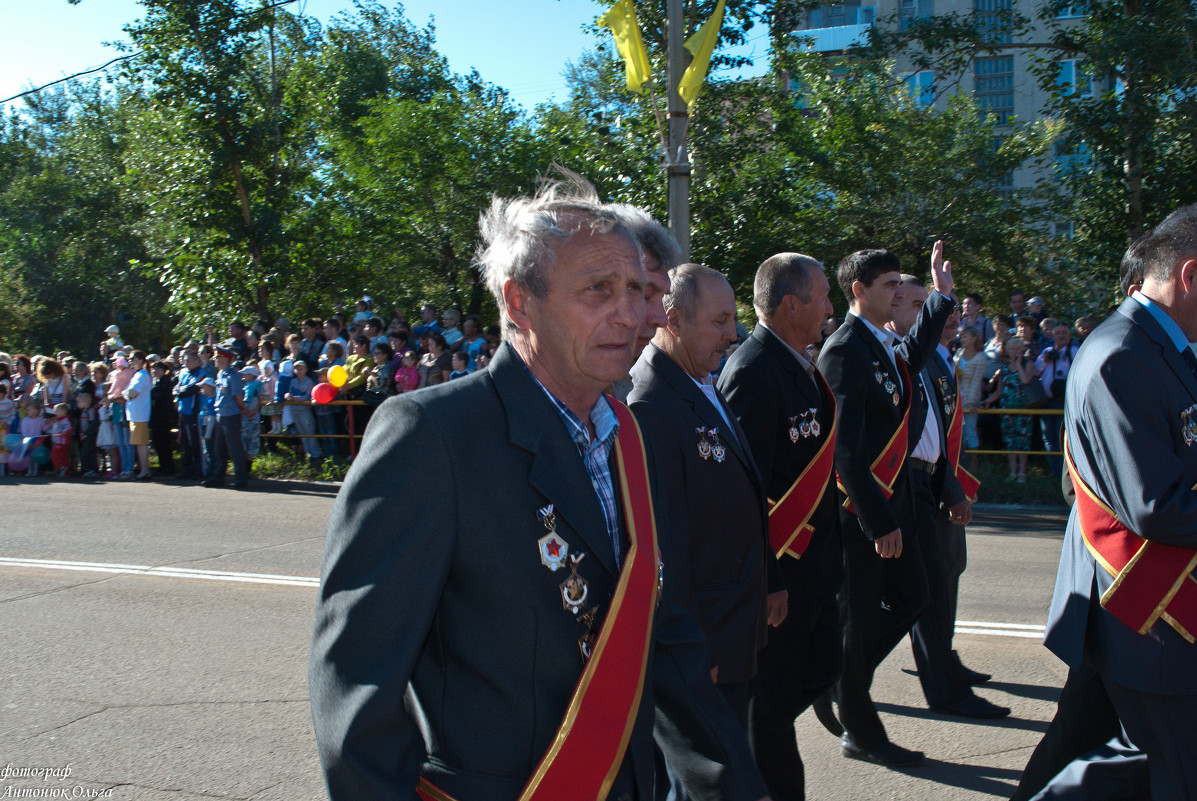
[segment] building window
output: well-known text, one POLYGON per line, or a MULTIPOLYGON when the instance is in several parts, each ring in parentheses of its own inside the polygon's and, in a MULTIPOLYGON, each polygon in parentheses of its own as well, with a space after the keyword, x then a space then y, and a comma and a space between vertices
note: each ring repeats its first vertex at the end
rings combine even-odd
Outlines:
POLYGON ((916 103, 922 106, 932 106, 935 100, 935 75, 933 71, 925 70, 909 75, 905 80, 910 97, 916 103))
POLYGON ((850 0, 846 2, 833 4, 809 10, 807 17, 808 29, 815 29, 863 24, 872 24, 875 12, 875 7, 862 7, 859 0, 850 0))
POLYGON ((974 97, 981 115, 993 114, 998 125, 1007 125, 1012 122, 1014 107, 1013 74, 1013 56, 1002 56, 998 57, 977 59, 974 62, 974 97))
POLYGON ((899 19, 900 29, 904 30, 908 28, 911 22, 917 19, 930 18, 934 13, 934 0, 899 0, 899 19))
POLYGON ((1012 42, 1012 0, 973 0, 974 14, 978 32, 984 42, 995 44, 1008 44, 1012 42))
POLYGON ((1083 62, 1077 59, 1066 59, 1059 62, 1057 78, 1056 82, 1059 89, 1059 93, 1064 96, 1089 97, 1093 96, 1093 87, 1091 79, 1084 69, 1083 62))
POLYGON ((1055 13, 1055 18, 1060 19, 1081 18, 1086 16, 1082 6, 1076 5, 1064 5, 1055 13))

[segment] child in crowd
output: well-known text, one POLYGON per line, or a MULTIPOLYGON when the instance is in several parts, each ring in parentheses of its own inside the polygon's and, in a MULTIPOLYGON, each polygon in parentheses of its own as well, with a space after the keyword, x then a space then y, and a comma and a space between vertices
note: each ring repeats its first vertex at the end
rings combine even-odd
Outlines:
POLYGON ((84 478, 92 478, 97 476, 96 454, 99 418, 94 405, 95 397, 93 393, 86 392, 76 395, 77 419, 76 435, 78 446, 80 470, 84 478))
POLYGON ((396 372, 395 379, 396 391, 400 393, 411 391, 418 388, 420 378, 416 355, 409 351, 402 356, 401 366, 396 372))
MULTIPOLYGON (((5 418, 0 418, 0 476, 6 476, 9 456, 6 441, 5 441, 11 432, 10 421, 5 418)), ((7 386, 0 383, 0 389, 5 396, 7 393, 7 386)))
POLYGON ((9 385, 4 383, 0 383, 0 423, 10 427, 14 422, 17 417, 17 412, 16 403, 9 397, 10 393, 9 385))
POLYGON ((111 407, 105 400, 101 404, 97 412, 98 423, 96 441, 96 447, 100 455, 100 464, 98 469, 103 472, 105 478, 112 479, 118 475, 119 469, 115 431, 111 420, 112 416, 111 407))
POLYGON ((19 432, 25 441, 21 453, 22 457, 28 458, 28 467, 26 471, 26 476, 36 476, 38 472, 38 466, 32 457, 32 451, 38 446, 45 433, 45 421, 42 416, 39 401, 33 397, 23 399, 20 409, 21 419, 19 432))
POLYGON ((458 351, 452 355, 451 361, 453 369, 449 376, 450 380, 461 378, 470 374, 467 368, 467 363, 468 357, 466 353, 462 351, 458 351))
POLYGON ((247 458, 251 463, 260 450, 261 419, 260 410, 263 393, 263 383, 259 378, 259 369, 251 364, 240 371, 243 382, 243 395, 244 407, 241 414, 242 422, 241 434, 243 447, 247 458))
MULTIPOLYGON (((311 435, 316 433, 314 413, 310 405, 301 405, 297 404, 284 407, 291 412, 291 424, 299 435, 304 449, 311 461, 319 461, 321 454, 319 442, 315 437, 301 435, 311 435)), ((307 363, 301 359, 296 359, 292 362, 294 374, 283 397, 284 400, 310 403, 312 390, 315 384, 308 374, 307 363)))
POLYGON ((279 375, 272 361, 263 360, 258 365, 261 372, 262 392, 262 404, 260 412, 263 418, 270 423, 269 433, 274 434, 281 433, 281 407, 275 403, 279 375))
MULTIPOLYGON (((315 404, 316 431, 321 435, 337 435, 337 420, 339 408, 330 404, 315 404)), ((324 436, 319 439, 323 458, 339 458, 340 452, 338 440, 332 437, 324 436)), ((317 374, 318 383, 327 383, 327 370, 320 370, 317 374)))
POLYGON ((215 401, 216 386, 213 378, 205 377, 200 383, 199 425, 203 440, 203 449, 202 474, 206 477, 215 474, 215 438, 218 434, 215 401))
POLYGON ((54 406, 55 419, 49 426, 48 430, 51 439, 50 460, 57 477, 67 477, 70 459, 70 451, 73 427, 69 418, 69 407, 67 403, 59 403, 54 406))

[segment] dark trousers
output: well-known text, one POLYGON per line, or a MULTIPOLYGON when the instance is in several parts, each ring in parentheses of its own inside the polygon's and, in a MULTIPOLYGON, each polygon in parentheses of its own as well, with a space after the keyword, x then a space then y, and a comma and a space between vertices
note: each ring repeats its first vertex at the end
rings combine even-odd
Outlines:
MULTIPOLYGON (((668 763, 659 747, 655 750, 656 770, 656 778, 654 784, 654 794, 658 801, 689 801, 690 797, 681 779, 668 763)), ((747 726, 750 702, 753 689, 753 680, 715 684, 716 688, 724 698, 735 717, 743 726, 747 726)))
POLYGON ((1132 743, 1146 754, 1150 778, 1150 795, 1153 801, 1197 801, 1197 695, 1180 696, 1151 694, 1122 687, 1102 676, 1103 683, 1124 730, 1132 743))
POLYGON ((175 436, 172 432, 170 424, 152 423, 151 428, 151 442, 154 450, 158 457, 159 469, 160 474, 170 475, 174 473, 174 450, 175 436))
POLYGON ((1027 801, 1046 787, 1052 779, 1076 759, 1098 748, 1121 732, 1121 727, 1117 714, 1096 668, 1086 661, 1078 669, 1070 669, 1058 701, 1056 714, 1024 768, 1017 790, 1010 801, 1027 801))
POLYGON ((844 625, 844 666, 838 686, 839 716, 845 730, 862 749, 877 749, 889 740, 870 695, 870 690, 876 668, 906 635, 926 605, 928 597, 927 581, 916 531, 903 529, 903 551, 899 558, 883 558, 876 553, 874 543, 865 537, 855 516, 842 514, 845 576, 840 600, 844 625))
POLYGON ((911 630, 910 639, 920 682, 929 706, 945 706, 962 700, 972 693, 952 649, 955 621, 955 602, 959 579, 954 565, 949 565, 947 536, 953 532, 941 530, 937 523, 938 504, 934 475, 915 469, 911 473, 911 484, 915 502, 916 528, 928 589, 928 603, 911 630))
POLYGON ((759 675, 749 710, 749 741, 758 768, 774 801, 804 801, 804 767, 795 738, 794 721, 809 706, 836 683, 843 664, 843 646, 839 604, 834 596, 801 598, 796 588, 791 587, 789 611, 781 626, 770 630, 768 645, 759 653, 759 675))
MULTIPOLYGON (((1044 449, 1048 451, 1061 451, 1061 436, 1063 417, 1056 415, 1041 415, 1040 420, 1044 449)), ((1060 476, 1063 469, 1063 456, 1048 456, 1047 461, 1054 475, 1060 476)), ((1064 398, 1052 398, 1046 408, 1064 410, 1064 398)))
POLYGON ((241 438, 241 430, 242 418, 240 414, 217 417, 216 430, 213 437, 214 454, 207 480, 223 484, 227 463, 232 460, 235 484, 244 484, 248 479, 248 465, 241 438))
POLYGON ((97 471, 97 451, 96 444, 98 432, 97 424, 93 421, 90 430, 79 438, 79 458, 80 470, 84 473, 97 471))
POLYGON ((184 477, 191 478, 202 477, 205 473, 202 461, 203 439, 197 414, 179 415, 179 440, 181 452, 182 470, 184 477))

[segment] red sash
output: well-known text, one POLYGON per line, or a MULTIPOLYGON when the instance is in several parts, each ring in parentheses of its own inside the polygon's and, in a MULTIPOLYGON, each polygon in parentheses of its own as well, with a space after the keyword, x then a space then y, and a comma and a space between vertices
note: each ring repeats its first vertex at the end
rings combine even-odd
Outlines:
MULTIPOLYGON (((624 757, 640 703, 652 636, 653 620, 659 597, 659 555, 644 445, 638 424, 625 405, 608 396, 620 424, 615 449, 619 485, 630 544, 610 606, 597 641, 583 671, 555 737, 518 799, 522 801, 560 801, 564 799, 605 799, 624 757)), ((427 801, 454 801, 421 777, 416 792, 427 801)))
MULTIPOLYGON (((909 419, 913 387, 909 372, 905 362, 901 357, 895 355, 895 361, 902 381, 903 391, 901 403, 904 408, 901 422, 890 440, 870 466, 870 471, 887 500, 893 495, 893 485, 903 466, 909 451, 909 419)), ((849 497, 844 499, 843 507, 853 514, 857 513, 849 497)), ((847 495, 847 490, 837 476, 837 487, 847 495)))
POLYGON ((1088 549, 1097 561, 1115 580, 1100 600, 1101 605, 1119 620, 1140 634, 1145 634, 1161 618, 1190 643, 1196 642, 1191 632, 1197 631, 1197 581, 1190 575, 1197 565, 1197 550, 1148 541, 1136 535, 1120 522, 1112 509, 1099 498, 1080 476, 1072 460, 1067 440, 1064 449, 1068 469, 1076 491, 1075 505, 1081 534, 1088 549))
POLYGON ((957 381, 957 392, 952 415, 947 432, 946 455, 965 494, 969 501, 975 503, 977 499, 977 493, 981 482, 966 469, 960 465, 963 448, 963 415, 961 398, 957 381))
POLYGON ((779 501, 769 500, 769 536, 771 545, 778 559, 787 554, 795 558, 801 558, 810 543, 814 530, 808 521, 822 499, 833 471, 836 427, 836 406, 833 393, 823 376, 816 369, 813 376, 824 398, 830 422, 827 438, 813 459, 779 501))

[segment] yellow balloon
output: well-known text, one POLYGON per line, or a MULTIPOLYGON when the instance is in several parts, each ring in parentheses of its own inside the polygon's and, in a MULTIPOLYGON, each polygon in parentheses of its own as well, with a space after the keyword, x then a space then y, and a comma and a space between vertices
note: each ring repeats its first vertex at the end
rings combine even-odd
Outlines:
POLYGON ((346 383, 348 376, 346 371, 342 365, 335 365, 329 369, 327 378, 329 383, 335 387, 341 387, 346 383))

